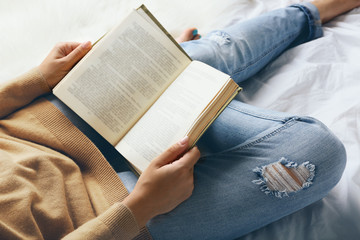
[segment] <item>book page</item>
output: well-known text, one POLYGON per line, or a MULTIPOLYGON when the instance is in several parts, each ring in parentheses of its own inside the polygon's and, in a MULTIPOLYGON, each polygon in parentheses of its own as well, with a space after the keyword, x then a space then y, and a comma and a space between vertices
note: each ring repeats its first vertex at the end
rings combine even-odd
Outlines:
POLYGON ((167 32, 167 31, 161 24, 152 14, 145 6, 146 5, 141 5, 137 10, 137 11, 140 15, 157 29, 167 35, 170 40, 190 59, 191 61, 191 59, 187 54, 185 51, 179 44, 171 35, 171 34, 167 32))
POLYGON ((229 76, 201 62, 193 61, 179 76, 160 98, 123 138, 116 147, 119 152, 134 165, 142 171, 148 166, 149 162, 169 147, 184 137, 190 129, 194 122, 212 100, 216 96, 218 92, 229 79, 229 76))
POLYGON ((134 124, 191 61, 171 41, 168 37, 153 26, 134 10, 123 22, 110 32, 98 43, 94 47, 61 82, 54 90, 54 94, 73 110, 114 146, 119 140, 134 124))

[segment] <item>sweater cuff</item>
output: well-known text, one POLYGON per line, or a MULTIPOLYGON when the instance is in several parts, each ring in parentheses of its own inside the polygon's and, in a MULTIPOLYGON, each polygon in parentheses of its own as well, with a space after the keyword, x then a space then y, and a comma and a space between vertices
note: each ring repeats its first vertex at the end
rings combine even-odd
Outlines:
POLYGON ((21 94, 22 98, 28 100, 32 100, 37 97, 47 93, 51 92, 51 90, 47 82, 40 71, 37 67, 35 67, 26 73, 19 76, 12 80, 9 85, 15 90, 17 90, 14 94, 14 95, 19 92, 21 92, 21 94))
POLYGON ((28 72, 10 81, 0 85, 0 102, 2 106, 0 110, 0 118, 5 116, 28 104, 36 98, 43 94, 51 92, 51 90, 42 75, 38 68, 34 68, 28 72))
POLYGON ((26 93, 30 93, 32 98, 40 96, 47 93, 51 92, 51 90, 47 82, 38 68, 39 67, 35 67, 28 72, 14 79, 14 81, 17 81, 22 87, 26 93))
POLYGON ((108 210, 99 216, 99 218, 109 229, 112 233, 116 239, 132 239, 140 233, 140 229, 137 223, 135 218, 130 210, 124 204, 120 203, 116 203, 108 210))

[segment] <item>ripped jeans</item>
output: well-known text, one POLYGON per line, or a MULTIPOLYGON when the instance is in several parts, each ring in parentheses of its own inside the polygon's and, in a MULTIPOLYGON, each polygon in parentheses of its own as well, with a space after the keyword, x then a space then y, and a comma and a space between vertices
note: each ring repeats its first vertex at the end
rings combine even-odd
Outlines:
MULTIPOLYGON (((195 187, 192 196, 169 213, 155 217, 147 225, 153 239, 235 239, 292 213, 324 197, 340 179, 345 166, 346 158, 345 150, 341 142, 321 123, 314 118, 297 116, 258 108, 233 100, 197 143, 202 155, 194 170, 195 187)), ((201 39, 180 44, 192 59, 204 62, 230 75, 238 84, 254 75, 285 50, 300 44, 320 37, 322 33, 318 10, 310 2, 273 11, 249 21, 241 22, 221 31, 214 31, 201 39)), ((119 154, 106 141, 99 138, 94 131, 88 128, 58 100, 52 97, 51 101, 81 130, 93 141, 118 173, 130 193, 138 179, 127 167, 126 160, 119 161, 119 154)))
MULTIPOLYGON (((345 167, 346 155, 342 144, 321 122, 309 117, 303 117, 261 109, 234 100, 207 131, 198 144, 202 157, 195 166, 194 176, 195 180, 195 188, 192 196, 169 213, 154 218, 147 224, 153 239, 234 239, 288 215, 324 197, 339 180, 345 167)), ((204 62, 230 75, 241 87, 241 82, 254 75, 268 63, 287 49, 322 36, 319 14, 315 6, 309 3, 305 3, 273 11, 249 21, 241 22, 221 31, 215 31, 198 40, 180 44, 192 59, 204 62)))

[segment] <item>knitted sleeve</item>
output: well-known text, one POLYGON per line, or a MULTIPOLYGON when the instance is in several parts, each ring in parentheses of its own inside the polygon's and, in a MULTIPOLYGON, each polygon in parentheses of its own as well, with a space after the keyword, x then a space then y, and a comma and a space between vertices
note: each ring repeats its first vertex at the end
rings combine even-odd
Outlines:
POLYGON ((140 233, 140 230, 134 217, 130 210, 124 205, 120 203, 116 203, 106 211, 96 218, 86 223, 63 238, 64 240, 79 239, 99 240, 108 239, 132 239, 140 233))
POLYGON ((2 84, 0 84, 0 119, 10 114, 20 108, 28 104, 32 101, 39 96, 50 92, 51 90, 40 72, 36 67, 28 72, 12 80, 2 84))

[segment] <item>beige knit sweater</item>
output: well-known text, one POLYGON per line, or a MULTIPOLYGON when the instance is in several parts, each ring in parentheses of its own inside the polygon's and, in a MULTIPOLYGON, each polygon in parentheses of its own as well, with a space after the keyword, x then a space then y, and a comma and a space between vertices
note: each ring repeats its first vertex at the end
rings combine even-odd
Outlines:
POLYGON ((48 85, 36 68, 26 74, 0 86, 0 239, 131 239, 138 235, 139 238, 148 238, 150 234, 144 229, 140 230, 130 210, 121 202, 128 194, 120 179, 101 153, 89 139, 81 132, 51 103, 39 96, 50 92, 48 85))

